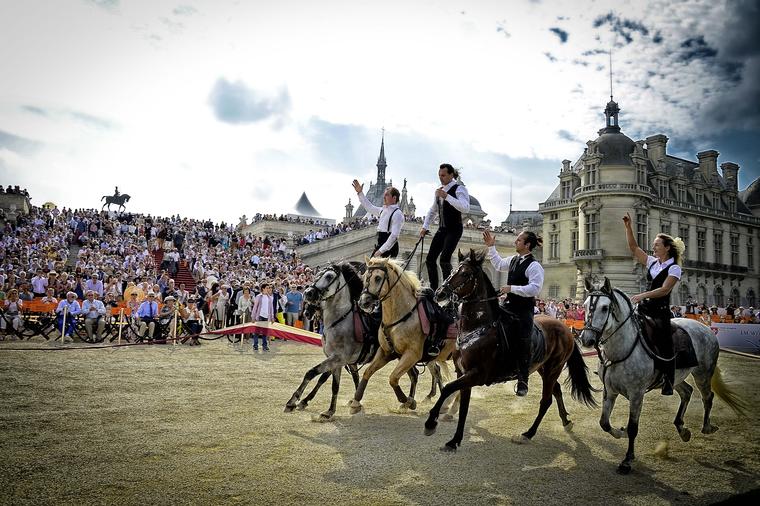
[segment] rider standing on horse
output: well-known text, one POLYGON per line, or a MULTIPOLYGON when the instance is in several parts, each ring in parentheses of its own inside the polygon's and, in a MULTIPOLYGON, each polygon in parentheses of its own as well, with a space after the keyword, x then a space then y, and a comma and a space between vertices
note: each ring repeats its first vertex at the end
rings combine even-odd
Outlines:
POLYGON ((631 296, 631 302, 639 303, 638 312, 652 318, 655 324, 654 335, 659 353, 665 360, 655 360, 663 374, 662 395, 672 395, 675 370, 674 352, 670 320, 672 316, 670 309, 670 294, 682 276, 682 270, 680 266, 681 256, 685 248, 682 240, 662 233, 657 235, 652 246, 654 256, 649 256, 638 245, 631 227, 631 217, 627 214, 623 219, 628 245, 635 259, 646 267, 649 286, 648 291, 631 296))
POLYGON ((430 286, 433 291, 437 290, 439 283, 437 262, 440 255, 440 263, 443 279, 447 279, 452 270, 451 257, 463 233, 462 213, 468 212, 470 208, 470 197, 465 186, 456 182, 460 174, 451 164, 445 163, 440 165, 438 174, 441 185, 435 192, 434 201, 426 216, 419 237, 426 235, 430 225, 437 212, 439 219, 439 227, 431 242, 426 261, 430 286))
POLYGON ((516 392, 517 396, 525 396, 528 391, 528 378, 529 374, 531 338, 534 317, 535 299, 542 289, 544 278, 544 271, 542 266, 533 256, 531 252, 537 246, 542 246, 542 239, 533 232, 525 231, 519 234, 515 241, 515 249, 517 254, 503 259, 495 249, 495 236, 487 229, 483 234, 484 243, 489 247, 487 256, 497 271, 508 271, 507 285, 500 288, 500 293, 508 295, 503 309, 515 317, 508 331, 515 333, 519 344, 519 354, 517 358, 518 372, 518 380, 516 392))
POLYGON ((371 256, 375 256, 395 258, 398 254, 399 249, 398 240, 404 220, 403 214, 398 204, 400 196, 399 190, 394 187, 390 186, 386 188, 383 194, 383 207, 376 206, 363 194, 363 186, 355 178, 352 183, 360 202, 367 212, 369 214, 378 216, 377 237, 377 241, 371 256))

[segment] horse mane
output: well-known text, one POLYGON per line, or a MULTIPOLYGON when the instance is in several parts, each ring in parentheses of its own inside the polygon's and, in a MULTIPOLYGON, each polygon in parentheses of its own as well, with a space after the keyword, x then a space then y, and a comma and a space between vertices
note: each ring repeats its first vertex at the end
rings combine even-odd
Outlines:
POLYGON ((396 260, 371 258, 368 266, 384 263, 398 275, 402 281, 404 281, 411 286, 412 290, 416 293, 421 290, 421 284, 416 274, 411 271, 403 270, 401 262, 396 260))
POLYGON ((338 265, 339 268, 347 284, 351 300, 354 301, 358 300, 364 287, 359 271, 351 263, 345 262, 338 265))
POLYGON ((483 268, 483 264, 485 260, 485 249, 477 251, 471 249, 471 255, 468 259, 472 259, 478 268, 486 290, 486 298, 490 299, 489 304, 494 314, 498 314, 498 301, 497 299, 498 293, 494 287, 490 279, 486 274, 483 268))

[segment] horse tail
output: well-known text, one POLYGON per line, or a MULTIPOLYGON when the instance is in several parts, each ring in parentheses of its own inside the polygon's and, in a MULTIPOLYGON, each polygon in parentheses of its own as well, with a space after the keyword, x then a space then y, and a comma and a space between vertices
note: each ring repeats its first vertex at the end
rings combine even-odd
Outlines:
POLYGON ((722 400, 727 403, 730 408, 737 414, 746 418, 747 414, 746 413, 748 406, 745 400, 741 397, 727 385, 723 378, 720 368, 717 365, 711 379, 711 387, 715 394, 722 400))
POLYGON ((588 376, 588 367, 578 346, 574 341, 572 353, 567 363, 568 371, 568 376, 565 382, 565 385, 571 384, 571 394, 574 399, 585 404, 589 407, 597 407, 598 405, 594 397, 593 392, 597 392, 600 390, 594 388, 589 381, 588 376))

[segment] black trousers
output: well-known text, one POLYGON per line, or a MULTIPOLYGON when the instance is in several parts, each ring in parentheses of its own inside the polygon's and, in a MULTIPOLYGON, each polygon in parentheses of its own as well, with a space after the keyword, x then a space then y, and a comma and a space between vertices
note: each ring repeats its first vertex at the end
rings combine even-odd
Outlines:
MULTIPOLYGON (((672 330, 670 322, 672 314, 667 306, 658 308, 649 306, 645 304, 639 304, 639 311, 653 319, 655 324, 654 335, 658 354, 662 357, 666 359, 670 358, 674 356, 674 347, 672 334, 672 330)), ((654 365, 663 372, 667 377, 672 385, 674 380, 675 366, 675 360, 664 361, 656 360, 654 365)))
POLYGON ((534 312, 532 307, 515 307, 509 304, 502 305, 502 308, 508 314, 509 324, 506 331, 512 336, 511 342, 517 347, 515 355, 516 361, 518 368, 518 379, 522 380, 527 382, 531 359, 530 347, 534 320, 534 312))
POLYGON ((440 264, 443 278, 446 279, 450 274, 452 270, 451 259, 453 253, 463 233, 463 227, 460 225, 456 227, 439 228, 432 240, 426 259, 426 264, 428 272, 428 277, 431 289, 436 290, 439 286, 438 270, 437 261, 440 257, 440 264))

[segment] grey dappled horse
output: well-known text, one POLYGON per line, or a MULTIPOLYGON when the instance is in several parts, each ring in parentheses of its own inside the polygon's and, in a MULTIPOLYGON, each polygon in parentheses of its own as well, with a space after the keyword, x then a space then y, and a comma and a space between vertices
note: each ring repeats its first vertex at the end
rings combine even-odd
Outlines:
MULTIPOLYGON (((634 442, 637 435, 644 395, 647 391, 656 387, 660 379, 651 354, 644 343, 631 301, 621 290, 612 288, 608 279, 604 277, 604 282, 594 284, 587 278, 585 282, 589 295, 584 304, 586 308, 586 321, 581 336, 583 346, 595 346, 600 356, 598 374, 604 385, 604 395, 600 426, 615 438, 621 438, 626 430, 629 441, 627 454, 617 469, 620 474, 629 474, 634 457, 634 442), (629 415, 627 428, 616 429, 610 425, 610 416, 617 398, 621 394, 630 401, 629 415)), ((691 432, 685 427, 683 418, 694 388, 684 380, 691 374, 702 397, 704 412, 702 432, 709 435, 719 429, 709 420, 714 396, 713 391, 737 413, 742 414, 746 405, 724 382, 717 364, 719 345, 716 337, 710 328, 694 320, 683 318, 673 318, 672 324, 685 332, 691 338, 698 364, 694 367, 676 369, 674 387, 680 398, 680 403, 674 422, 679 435, 684 442, 691 440, 691 432)))
MULTIPOLYGON (((306 373, 301 384, 286 404, 285 412, 292 412, 295 408, 304 409, 327 379, 332 375, 332 396, 330 407, 320 415, 320 420, 327 421, 331 419, 335 412, 342 368, 346 367, 351 373, 355 388, 358 384, 358 367, 372 360, 378 348, 377 335, 365 336, 366 344, 355 340, 354 313, 359 310, 355 304, 363 289, 360 269, 364 267, 362 263, 336 263, 321 271, 313 282, 304 292, 304 303, 321 310, 324 327, 322 342, 326 359, 306 373), (312 379, 320 376, 314 389, 301 401, 301 396, 312 379)), ((411 390, 410 395, 414 395, 418 377, 418 370, 413 368, 408 372, 411 382, 411 390)), ((431 369, 434 381, 432 395, 437 383, 442 382, 435 371, 431 369)))

